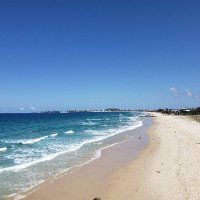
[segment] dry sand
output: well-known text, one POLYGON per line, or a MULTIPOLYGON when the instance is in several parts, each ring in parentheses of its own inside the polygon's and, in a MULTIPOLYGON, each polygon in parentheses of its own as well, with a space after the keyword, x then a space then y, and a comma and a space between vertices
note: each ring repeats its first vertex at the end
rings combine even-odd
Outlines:
MULTIPOLYGON (((138 144, 140 140, 132 138, 127 141, 103 151, 100 158, 83 167, 76 172, 59 178, 51 184, 42 185, 43 187, 30 195, 25 199, 37 200, 50 199, 63 200, 91 200, 98 195, 103 200, 170 200, 200 200, 200 123, 193 121, 189 118, 169 115, 162 115, 155 112, 154 124, 148 132, 150 137, 150 144, 139 155, 134 153, 135 151, 133 146, 138 144)), ((141 151, 139 147, 137 153, 141 151)))
POLYGON ((141 155, 138 160, 135 161, 126 167, 119 170, 114 174, 110 182, 107 192, 106 200, 131 200, 135 199, 140 200, 167 200, 171 199, 176 200, 180 199, 183 200, 200 200, 200 123, 193 121, 185 117, 168 115, 154 114, 157 116, 154 124, 149 131, 150 139, 150 145, 141 155))

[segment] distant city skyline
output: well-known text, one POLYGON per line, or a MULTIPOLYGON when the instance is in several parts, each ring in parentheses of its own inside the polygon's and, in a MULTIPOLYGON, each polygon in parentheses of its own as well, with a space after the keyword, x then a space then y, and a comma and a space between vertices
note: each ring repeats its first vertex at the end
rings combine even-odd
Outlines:
POLYGON ((146 0, 138 1, 119 0, 103 1, 98 0, 74 1, 31 0, 27 1, 23 0, 15 1, 0 1, 0 112, 39 112, 49 110, 65 111, 69 109, 100 109, 114 107, 128 109, 140 109, 196 107, 200 106, 200 61, 199 57, 200 47, 200 1, 177 0, 161 1, 156 0, 150 1, 146 0))

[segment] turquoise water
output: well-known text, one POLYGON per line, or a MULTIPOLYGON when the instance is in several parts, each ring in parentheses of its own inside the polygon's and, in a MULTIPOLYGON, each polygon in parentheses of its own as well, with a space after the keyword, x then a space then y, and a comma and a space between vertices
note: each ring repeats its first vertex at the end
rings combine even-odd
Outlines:
POLYGON ((138 112, 86 112, 84 113, 42 114, 0 114, 0 194, 0 198, 4 198, 8 196, 12 196, 16 198, 20 198, 19 194, 39 184, 48 179, 66 171, 76 166, 81 165, 99 157, 101 152, 97 150, 112 144, 105 141, 106 139, 123 132, 143 125, 138 112))

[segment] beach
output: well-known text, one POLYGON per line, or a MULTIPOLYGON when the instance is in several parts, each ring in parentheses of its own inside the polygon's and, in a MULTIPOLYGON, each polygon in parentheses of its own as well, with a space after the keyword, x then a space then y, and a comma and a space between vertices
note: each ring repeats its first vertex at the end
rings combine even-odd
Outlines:
POLYGON ((116 199, 120 200, 129 199, 200 199, 200 195, 198 191, 200 187, 200 182, 199 178, 200 172, 200 124, 186 117, 169 115, 164 115, 157 113, 153 113, 154 117, 154 122, 148 131, 149 143, 144 134, 141 137, 135 136, 126 141, 106 149, 102 150, 102 156, 92 162, 77 169, 77 171, 58 178, 51 183, 44 184, 38 189, 27 196, 26 199, 93 199, 99 196, 101 199, 112 200, 116 199), (142 148, 135 148, 132 152, 133 147, 144 139, 147 140, 142 148), (137 149, 138 151, 133 153, 137 149))
POLYGON ((143 119, 143 126, 123 133, 109 139, 112 140, 112 144, 102 149, 100 157, 82 166, 76 168, 53 179, 42 184, 25 194, 27 199, 65 199, 93 199, 97 197, 105 198, 105 192, 109 186, 109 183, 112 173, 124 167, 128 164, 135 160, 142 151, 148 146, 149 140, 148 136, 146 133, 147 129, 151 126, 153 120, 149 119, 143 119), (126 139, 123 137, 126 136, 126 139))
POLYGON ((126 167, 120 170, 113 175, 108 191, 106 199, 165 199, 190 199, 194 200, 200 199, 199 189, 200 185, 199 174, 200 176, 200 137, 199 133, 200 129, 200 124, 186 117, 168 115, 154 114, 156 117, 153 125, 149 131, 150 141, 150 145, 141 155, 138 159, 126 167))

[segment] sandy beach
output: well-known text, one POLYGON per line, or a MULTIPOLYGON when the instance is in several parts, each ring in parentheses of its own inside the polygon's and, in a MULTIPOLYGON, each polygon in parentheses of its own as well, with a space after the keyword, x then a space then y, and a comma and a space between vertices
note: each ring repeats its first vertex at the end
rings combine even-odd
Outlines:
POLYGON ((168 115, 154 114, 156 116, 153 127, 149 130, 150 142, 149 146, 141 155, 138 160, 131 163, 131 164, 115 173, 113 176, 108 189, 106 199, 116 199, 120 200, 125 199, 141 199, 139 200, 148 199, 167 199, 188 199, 195 200, 200 199, 200 195, 199 191, 200 185, 200 133, 200 123, 193 121, 190 119, 185 117, 168 115))
POLYGON ((165 115, 154 113, 154 122, 148 131, 148 137, 144 134, 145 130, 141 129, 139 133, 130 139, 114 146, 106 149, 102 151, 102 156, 98 159, 78 169, 74 172, 63 176, 53 181, 52 183, 44 184, 38 189, 27 196, 26 199, 61 199, 67 199, 74 200, 78 199, 87 200, 99 197, 103 200, 125 200, 139 199, 143 200, 156 199, 200 199, 200 195, 198 191, 200 187, 200 137, 199 133, 200 129, 200 123, 194 121, 186 117, 169 115, 165 115))

